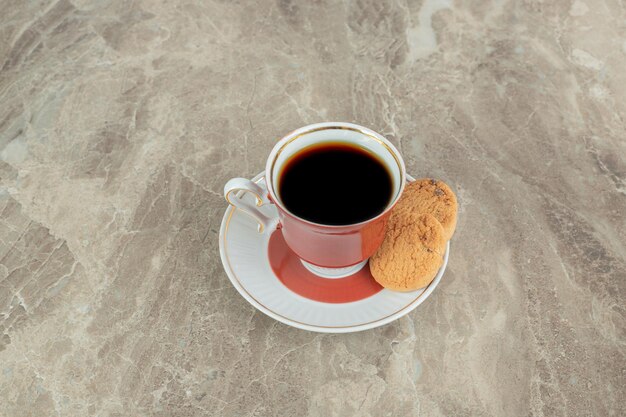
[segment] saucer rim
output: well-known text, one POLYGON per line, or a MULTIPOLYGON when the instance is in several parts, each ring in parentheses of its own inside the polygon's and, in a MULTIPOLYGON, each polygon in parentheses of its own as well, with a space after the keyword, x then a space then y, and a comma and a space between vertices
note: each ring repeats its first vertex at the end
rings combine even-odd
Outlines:
MULTIPOLYGON (((446 249, 442 265, 431 283, 424 288, 416 291, 421 291, 413 300, 393 313, 379 319, 369 322, 346 326, 323 326, 300 322, 275 312, 266 307, 254 298, 243 286, 237 278, 231 267, 226 248, 226 234, 228 226, 236 208, 229 205, 226 210, 222 219, 219 236, 219 241, 220 257, 225 271, 230 281, 240 295, 253 306, 258 310, 270 317, 282 323, 299 329, 322 333, 350 333, 368 330, 388 324, 404 316, 412 311, 430 296, 439 283, 445 271, 448 261, 450 249, 450 241, 447 242, 446 249)), ((264 176, 264 172, 261 172, 252 179, 253 182, 259 182, 264 176)), ((415 181, 413 177, 408 174, 406 176, 407 182, 415 181)), ((383 291, 389 291, 384 288, 383 291)))

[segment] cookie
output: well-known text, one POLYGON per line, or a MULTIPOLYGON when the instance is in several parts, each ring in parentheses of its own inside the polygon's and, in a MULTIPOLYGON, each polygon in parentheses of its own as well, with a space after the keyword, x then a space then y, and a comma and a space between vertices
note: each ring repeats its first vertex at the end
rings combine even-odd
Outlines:
POLYGON ((434 278, 443 262, 443 255, 446 243, 443 227, 435 217, 427 213, 417 214, 408 212, 405 216, 390 216, 382 244, 371 258, 369 264, 372 275, 377 282, 386 288, 398 291, 411 291, 427 286, 434 278))
POLYGON ((457 219, 458 203, 455 195, 448 185, 442 181, 431 179, 418 179, 406 185, 403 195, 394 208, 392 213, 392 217, 399 216, 403 217, 411 213, 428 213, 434 216, 442 225, 444 232, 444 237, 446 241, 451 238, 455 230, 457 219))

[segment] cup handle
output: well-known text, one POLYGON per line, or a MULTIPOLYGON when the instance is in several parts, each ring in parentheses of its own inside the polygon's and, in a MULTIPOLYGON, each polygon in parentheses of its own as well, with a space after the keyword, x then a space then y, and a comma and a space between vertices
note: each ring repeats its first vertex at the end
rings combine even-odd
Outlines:
POLYGON ((263 187, 255 183, 248 179, 242 178, 232 178, 224 185, 224 197, 229 204, 241 210, 255 219, 258 223, 258 232, 262 234, 266 228, 270 230, 278 226, 278 216, 270 217, 262 213, 258 208, 264 205, 272 203, 268 196, 268 191, 263 187), (256 205, 242 199, 235 194, 239 191, 252 193, 255 197, 256 205))

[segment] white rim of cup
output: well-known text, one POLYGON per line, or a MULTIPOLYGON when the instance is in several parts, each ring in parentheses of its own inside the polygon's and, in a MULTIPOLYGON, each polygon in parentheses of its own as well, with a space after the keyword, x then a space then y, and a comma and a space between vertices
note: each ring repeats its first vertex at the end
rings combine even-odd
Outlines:
POLYGON ((267 161, 265 170, 266 186, 273 203, 291 216, 305 223, 315 226, 327 228, 341 228, 359 226, 370 222, 383 216, 394 207, 401 195, 406 184, 406 168, 401 154, 393 144, 381 135, 374 131, 365 127, 355 124, 343 122, 325 122, 305 126, 291 132, 278 141, 271 151, 267 161), (362 222, 344 225, 329 225, 313 222, 302 218, 294 214, 283 205, 274 189, 272 173, 276 160, 286 146, 299 138, 311 133, 323 130, 332 130, 330 129, 345 130, 349 130, 357 132, 376 141, 385 147, 393 157, 400 171, 399 188, 394 198, 381 213, 373 217, 362 222))

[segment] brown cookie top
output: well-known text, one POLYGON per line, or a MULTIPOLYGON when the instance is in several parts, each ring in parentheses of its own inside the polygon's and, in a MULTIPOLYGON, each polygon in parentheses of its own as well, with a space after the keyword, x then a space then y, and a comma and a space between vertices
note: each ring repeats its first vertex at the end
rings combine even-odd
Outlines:
POLYGON ((446 241, 451 238, 455 230, 457 219, 458 203, 454 193, 447 184, 440 180, 428 179, 418 179, 406 185, 405 189, 400 199, 394 208, 392 213, 392 217, 399 216, 405 216, 411 213, 428 213, 434 216, 442 225, 444 232, 444 237, 446 241))
POLYGON ((426 286, 433 280, 442 264, 446 242, 442 226, 436 218, 427 213, 418 214, 411 213, 401 216, 392 216, 388 222, 383 242, 377 251, 370 259, 369 265, 372 275, 376 281, 386 288, 399 291, 412 291, 426 286))

